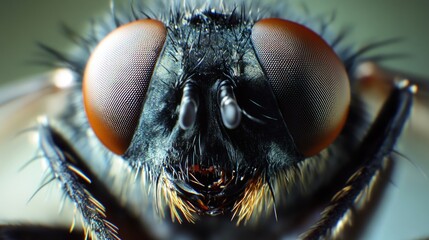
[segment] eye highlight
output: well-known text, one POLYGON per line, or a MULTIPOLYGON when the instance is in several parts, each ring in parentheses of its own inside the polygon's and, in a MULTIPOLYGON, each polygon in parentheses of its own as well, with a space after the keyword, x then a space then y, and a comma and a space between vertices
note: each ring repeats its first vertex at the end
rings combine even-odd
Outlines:
POLYGON ((87 63, 83 78, 83 96, 85 109, 89 123, 98 138, 108 149, 117 154, 123 154, 129 146, 138 123, 147 91, 149 87, 154 68, 165 41, 167 32, 163 23, 156 20, 146 19, 136 21, 122 26, 116 29, 102 40, 92 53, 87 63))
POLYGON ((260 20, 253 26, 251 37, 255 51, 266 74, 284 120, 299 151, 306 156, 312 156, 324 149, 334 141, 344 126, 348 113, 350 102, 350 89, 348 75, 342 62, 328 44, 318 35, 302 25, 286 20, 272 18, 260 20))

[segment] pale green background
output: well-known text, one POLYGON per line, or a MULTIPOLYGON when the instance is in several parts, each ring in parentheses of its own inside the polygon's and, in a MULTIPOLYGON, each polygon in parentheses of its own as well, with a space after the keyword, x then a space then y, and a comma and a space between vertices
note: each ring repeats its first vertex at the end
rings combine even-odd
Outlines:
MULTIPOLYGON (((35 73, 46 71, 46 68, 30 63, 33 59, 37 61, 39 52, 35 46, 36 40, 66 51, 70 47, 70 43, 60 32, 60 23, 62 22, 77 30, 83 29, 90 19, 109 10, 109 0, 93 0, 89 1, 79 0, 39 0, 35 1, 21 0, 1 0, 0 10, 0 82, 13 81, 30 76, 35 73)), ((352 31, 347 40, 357 45, 379 40, 395 37, 403 37, 404 41, 393 46, 383 48, 378 51, 389 53, 404 53, 408 55, 406 58, 389 60, 385 62, 390 66, 403 71, 429 77, 429 36, 427 24, 429 23, 429 1, 420 0, 406 1, 397 0, 385 1, 351 1, 332 0, 328 1, 301 1, 306 3, 313 13, 324 13, 331 14, 335 8, 337 12, 337 19, 333 24, 334 28, 352 27, 352 31)))

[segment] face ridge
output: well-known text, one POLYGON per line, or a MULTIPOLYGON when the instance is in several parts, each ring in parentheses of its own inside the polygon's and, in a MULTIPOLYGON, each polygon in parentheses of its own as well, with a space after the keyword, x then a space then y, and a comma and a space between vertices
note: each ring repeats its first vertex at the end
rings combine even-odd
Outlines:
POLYGON ((250 37, 252 22, 243 21, 227 15, 206 12, 201 14, 196 14, 178 31, 174 26, 166 24, 169 31, 165 46, 153 74, 151 83, 138 127, 132 143, 125 156, 131 160, 140 159, 157 178, 157 183, 161 192, 155 194, 168 196, 166 202, 171 208, 186 209, 185 212, 196 212, 201 215, 216 215, 230 212, 238 206, 237 195, 241 199, 255 188, 255 184, 264 185, 259 179, 265 179, 269 161, 282 161, 282 159, 269 159, 270 145, 284 145, 290 147, 283 147, 283 158, 293 155, 297 156, 285 127, 282 121, 264 74, 258 62, 251 45, 250 37), (225 125, 222 114, 222 106, 229 95, 239 107, 242 115, 237 127, 231 128, 225 125), (198 106, 192 126, 184 130, 179 122, 184 95, 191 97, 198 106), (255 103, 261 104, 262 109, 257 107, 255 103))

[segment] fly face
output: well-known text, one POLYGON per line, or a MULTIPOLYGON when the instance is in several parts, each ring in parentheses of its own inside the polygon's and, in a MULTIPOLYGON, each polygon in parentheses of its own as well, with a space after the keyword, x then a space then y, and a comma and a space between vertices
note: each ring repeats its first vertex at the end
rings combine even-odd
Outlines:
MULTIPOLYGON (((231 12, 227 13, 210 10, 202 10, 163 22, 156 20, 139 20, 119 27, 101 41, 89 58, 83 77, 83 94, 85 109, 91 127, 102 143, 114 153, 119 154, 133 167, 141 166, 144 173, 154 177, 149 182, 156 182, 157 195, 172 209, 178 208, 176 218, 183 216, 189 221, 194 221, 196 215, 213 215, 233 213, 238 216, 239 221, 250 219, 258 205, 265 203, 268 209, 272 207, 276 194, 283 185, 296 184, 283 179, 283 173, 305 164, 315 169, 312 175, 322 174, 327 161, 337 161, 338 156, 330 156, 325 149, 334 141, 343 129, 350 107, 350 86, 345 66, 327 43, 314 32, 300 24, 277 18, 260 19, 231 12), (256 199, 248 196, 256 195, 260 190, 265 193, 256 199)), ((302 194, 292 191, 290 195, 302 194)))

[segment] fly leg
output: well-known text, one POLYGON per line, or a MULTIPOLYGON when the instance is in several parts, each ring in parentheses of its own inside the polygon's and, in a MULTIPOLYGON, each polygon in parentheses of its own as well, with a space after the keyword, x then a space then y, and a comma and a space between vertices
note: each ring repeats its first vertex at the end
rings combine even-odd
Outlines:
POLYGON ((58 134, 46 123, 41 123, 39 127, 40 142, 40 146, 45 156, 51 171, 56 180, 60 182, 61 187, 64 193, 74 204, 77 210, 81 213, 86 235, 91 235, 91 239, 118 239, 116 226, 109 222, 106 217, 105 208, 93 195, 87 188, 87 185, 92 183, 90 177, 74 164, 72 163, 76 158, 67 144, 62 137, 58 134))
MULTIPOLYGON (((48 122, 40 124, 38 128, 40 139, 40 147, 45 157, 52 175, 50 182, 55 180, 59 182, 62 190, 66 197, 70 199, 82 217, 85 238, 106 240, 121 239, 152 239, 147 232, 143 230, 139 220, 125 210, 121 206, 105 186, 88 168, 84 161, 76 154, 68 141, 60 134, 51 127, 48 122)), ((19 225, 17 226, 0 226, 0 239, 21 239, 25 238, 50 239, 83 239, 84 237, 75 233, 71 235, 69 229, 59 229, 34 225, 19 225)))
POLYGON ((410 113, 414 96, 416 89, 416 85, 410 85, 406 79, 396 85, 380 111, 376 119, 353 157, 353 161, 364 163, 349 179, 346 184, 331 200, 329 204, 322 213, 321 219, 300 237, 304 239, 330 239, 339 237, 345 225, 350 223, 352 215, 364 203, 368 200, 374 183, 378 180, 380 173, 383 169, 385 159, 388 159, 394 148, 395 144, 410 113))

